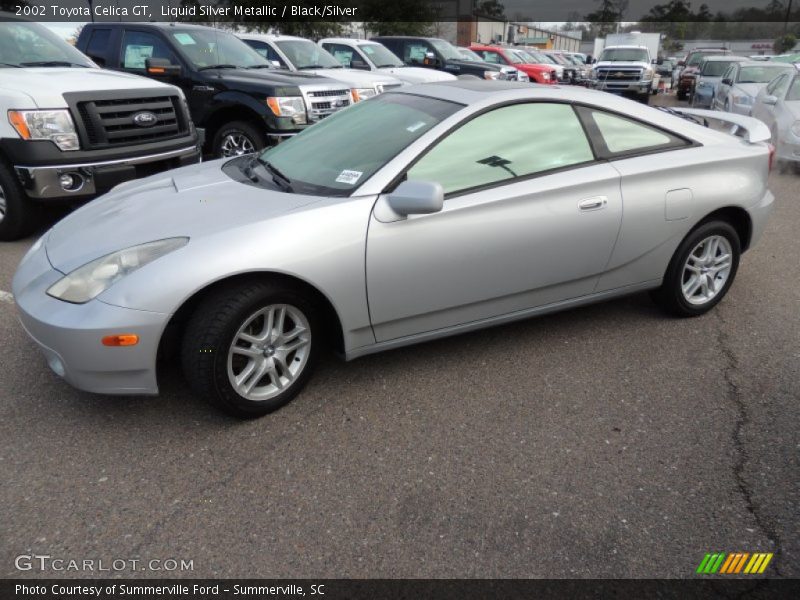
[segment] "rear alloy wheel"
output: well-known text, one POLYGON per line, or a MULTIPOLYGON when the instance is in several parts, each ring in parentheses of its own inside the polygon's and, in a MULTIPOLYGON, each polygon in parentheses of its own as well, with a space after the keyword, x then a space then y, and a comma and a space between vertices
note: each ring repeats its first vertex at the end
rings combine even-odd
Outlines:
POLYGON ((221 127, 214 136, 213 145, 213 155, 218 158, 227 158, 251 154, 262 150, 267 146, 266 136, 254 126, 246 122, 231 122, 221 127))
POLYGON ((199 307, 189 321, 184 337, 182 355, 184 373, 192 388, 222 410, 234 416, 247 418, 261 416, 282 407, 297 395, 310 376, 318 346, 315 308, 294 288, 265 282, 253 282, 211 295, 199 307))
POLYGON ((737 272, 741 253, 739 235, 729 223, 720 221, 712 221, 702 225, 688 235, 676 251, 667 270, 661 287, 653 293, 654 300, 670 313, 685 317, 701 315, 711 309, 724 297, 731 285, 737 272))
POLYGON ((0 241, 13 241, 24 237, 34 230, 39 220, 40 207, 28 198, 18 180, 11 170, 0 160, 0 241))

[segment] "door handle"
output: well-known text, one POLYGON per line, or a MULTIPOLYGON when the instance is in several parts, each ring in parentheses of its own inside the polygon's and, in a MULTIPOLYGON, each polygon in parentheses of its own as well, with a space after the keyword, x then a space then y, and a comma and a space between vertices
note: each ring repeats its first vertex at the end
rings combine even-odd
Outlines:
POLYGON ((607 196, 597 196, 584 199, 579 202, 578 206, 581 211, 586 211, 597 210, 601 209, 605 207, 608 201, 607 196))

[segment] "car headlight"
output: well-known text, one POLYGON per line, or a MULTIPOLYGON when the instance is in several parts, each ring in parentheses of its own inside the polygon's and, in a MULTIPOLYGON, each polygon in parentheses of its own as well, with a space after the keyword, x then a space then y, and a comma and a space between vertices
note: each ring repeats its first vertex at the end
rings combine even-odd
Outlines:
POLYGON ((747 95, 739 95, 733 94, 733 100, 734 104, 748 106, 752 105, 753 102, 751 97, 747 95))
POLYGON ((549 81, 550 79, 550 77, 549 73, 545 72, 544 71, 541 76, 544 81, 549 81))
POLYGON ((500 79, 501 73, 497 71, 490 71, 486 70, 488 71, 484 71, 484 79, 491 80, 495 80, 500 79))
POLYGON ((307 122, 306 107, 303 98, 298 96, 290 96, 286 97, 268 97, 266 100, 269 107, 275 116, 284 117, 291 117, 293 122, 299 124, 304 124, 307 122))
POLYGON ((795 121, 792 125, 790 129, 790 130, 793 134, 799 138, 800 138, 800 121, 795 121))
POLYGON ((697 84, 696 88, 701 88, 705 87, 709 85, 706 81, 702 80, 699 80, 697 84))
POLYGON ((106 290, 120 279, 153 261, 188 244, 189 237, 177 237, 151 242, 114 252, 78 268, 59 280, 46 291, 48 295, 67 302, 82 304, 91 300, 106 290))
POLYGON ((59 110, 26 110, 22 111, 14 110, 8 111, 8 120, 23 140, 51 140, 61 151, 71 151, 78 150, 80 146, 78 138, 72 118, 68 110, 63 109, 59 110))
POLYGON ((643 80, 647 81, 653 79, 654 73, 652 69, 648 68, 643 71, 643 80))
POLYGON ((351 91, 352 99, 354 103, 376 96, 378 94, 374 88, 353 88, 351 91))
POLYGON ((518 71, 518 77, 517 75, 518 81, 526 82, 529 82, 530 80, 529 76, 525 73, 521 71, 518 71))

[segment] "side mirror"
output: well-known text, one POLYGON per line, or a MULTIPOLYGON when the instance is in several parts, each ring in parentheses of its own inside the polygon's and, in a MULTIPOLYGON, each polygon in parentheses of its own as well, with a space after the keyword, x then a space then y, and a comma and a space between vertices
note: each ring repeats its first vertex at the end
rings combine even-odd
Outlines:
POLYGON ((393 211, 400 215, 437 213, 442 210, 443 206, 444 193, 441 184, 423 181, 403 181, 388 197, 388 204, 393 211))
POLYGON ((145 68, 148 75, 159 77, 166 77, 179 76, 182 70, 180 66, 172 64, 168 59, 160 58, 147 58, 145 61, 145 68))
POLYGON ((729 87, 733 83, 731 79, 729 78, 723 78, 721 81, 722 84, 729 85, 729 87))
POLYGON ((363 70, 370 70, 369 65, 365 61, 358 59, 352 59, 350 63, 350 68, 354 69, 363 70))
POLYGON ((773 95, 767 95, 763 97, 762 102, 767 105, 776 105, 778 101, 777 97, 773 95))

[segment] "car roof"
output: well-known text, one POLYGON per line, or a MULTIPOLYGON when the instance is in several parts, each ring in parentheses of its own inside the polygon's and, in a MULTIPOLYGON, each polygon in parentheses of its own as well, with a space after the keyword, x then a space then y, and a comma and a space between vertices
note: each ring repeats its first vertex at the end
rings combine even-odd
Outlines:
POLYGON ((704 62, 716 62, 720 61, 729 62, 753 62, 752 60, 746 57, 731 55, 726 56, 722 55, 714 55, 704 59, 704 62))
POLYGON ((358 38, 331 37, 329 38, 324 38, 318 41, 325 43, 338 43, 358 45, 381 45, 380 43, 375 41, 358 38))
POLYGON ((793 64, 787 63, 782 63, 767 61, 756 61, 749 60, 738 63, 742 67, 751 67, 774 68, 791 68, 793 64))
POLYGON ((242 39, 259 39, 269 41, 297 40, 310 41, 305 38, 296 36, 254 33, 236 33, 237 36, 242 39))

